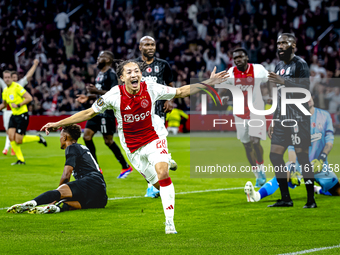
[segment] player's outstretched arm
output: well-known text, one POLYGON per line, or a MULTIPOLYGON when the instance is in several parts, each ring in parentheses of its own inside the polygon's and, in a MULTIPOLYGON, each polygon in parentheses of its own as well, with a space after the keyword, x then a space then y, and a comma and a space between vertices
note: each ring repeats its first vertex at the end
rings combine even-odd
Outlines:
POLYGON ((33 75, 39 63, 39 61, 40 60, 36 59, 33 61, 33 65, 29 70, 26 75, 26 79, 29 80, 33 75))
POLYGON ((183 98, 199 92, 202 88, 206 88, 203 84, 212 86, 216 84, 219 84, 225 81, 229 76, 229 74, 225 71, 220 72, 216 74, 216 66, 211 74, 210 79, 206 80, 201 83, 197 83, 184 86, 176 89, 176 94, 175 98, 183 98))
POLYGON ((0 111, 7 107, 7 103, 4 99, 3 101, 0 105, 0 111))
POLYGON ((99 113, 93 112, 95 111, 91 108, 84 110, 77 113, 73 115, 58 122, 57 122, 48 123, 42 127, 40 131, 41 131, 45 130, 46 134, 47 135, 48 135, 50 131, 54 131, 63 126, 79 123, 90 119, 97 115, 99 113))

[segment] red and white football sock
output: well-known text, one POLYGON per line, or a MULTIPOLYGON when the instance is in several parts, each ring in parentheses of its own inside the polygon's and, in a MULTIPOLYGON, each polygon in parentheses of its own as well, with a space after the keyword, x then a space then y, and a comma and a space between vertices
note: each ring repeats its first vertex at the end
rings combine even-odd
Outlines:
POLYGON ((255 178, 259 178, 259 175, 258 166, 252 166, 252 172, 254 173, 255 177, 255 178))
POLYGON ((166 219, 167 220, 173 220, 174 216, 175 196, 174 186, 172 182, 170 177, 162 180, 159 180, 160 188, 160 194, 164 211, 166 219))
POLYGON ((263 168, 264 164, 263 165, 264 161, 262 159, 262 162, 258 162, 256 159, 256 163, 258 167, 258 172, 262 172, 261 173, 263 172, 263 168))

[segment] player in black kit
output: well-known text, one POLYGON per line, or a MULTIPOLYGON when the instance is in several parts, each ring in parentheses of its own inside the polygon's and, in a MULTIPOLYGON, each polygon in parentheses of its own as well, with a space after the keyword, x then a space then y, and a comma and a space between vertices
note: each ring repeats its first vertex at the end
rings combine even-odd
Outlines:
MULTIPOLYGON (((135 60, 139 62, 144 62, 147 64, 147 68, 142 72, 142 81, 150 82, 154 82, 172 87, 173 77, 171 69, 169 64, 167 61, 155 57, 156 48, 156 44, 155 39, 149 36, 145 36, 140 39, 140 43, 139 48, 141 56, 135 60)), ((166 114, 167 112, 171 112, 173 108, 172 100, 157 100, 155 107, 155 114, 159 116, 165 124, 166 114)), ((149 184, 147 190, 146 197, 159 197, 159 191, 149 184)), ((177 170, 177 163, 171 159, 170 170, 177 170)))
POLYGON ((61 149, 65 149, 66 160, 64 170, 58 188, 55 190, 48 191, 31 200, 24 203, 11 206, 7 211, 10 213, 20 213, 29 210, 29 213, 34 214, 55 213, 69 210, 93 208, 103 208, 106 206, 107 202, 106 186, 103 175, 101 174, 97 163, 86 146, 78 144, 77 141, 81 134, 81 127, 74 124, 63 128, 60 134, 60 141, 61 149), (70 179, 72 173, 76 180, 71 182, 70 179), (50 204, 43 207, 36 207, 45 204, 50 204))
MULTIPOLYGON (((308 154, 311 143, 310 134, 310 119, 309 110, 304 113, 294 104, 287 104, 286 111, 286 115, 283 115, 283 109, 281 109, 281 88, 285 87, 309 89, 309 69, 307 64, 301 57, 295 56, 294 52, 296 45, 296 37, 290 34, 285 33, 278 37, 277 44, 277 49, 280 60, 276 67, 274 72, 269 72, 269 81, 278 85, 278 97, 277 108, 272 119, 278 119, 274 125, 269 127, 268 134, 271 139, 271 147, 270 158, 272 163, 275 168, 280 170, 275 173, 278 181, 282 199, 268 207, 289 207, 294 205, 290 197, 287 180, 287 171, 284 169, 285 163, 282 156, 289 145, 293 145, 300 163, 307 191, 307 203, 303 208, 313 208, 317 207, 314 198, 314 173, 309 160, 308 154)), ((287 99, 294 99, 303 98, 301 93, 287 93, 287 99)), ((307 102, 303 104, 304 109, 309 109, 307 102)))
MULTIPOLYGON (((139 48, 141 54, 140 58, 135 59, 140 62, 144 62, 148 65, 146 69, 142 72, 143 78, 142 76, 142 81, 149 81, 158 83, 173 87, 173 77, 171 69, 169 64, 167 61, 155 57, 156 48, 156 44, 155 39, 149 36, 145 36, 141 38, 139 48)), ((161 100, 157 100, 155 107, 155 112, 165 123, 166 112, 170 112, 173 108, 171 101, 161 100)))
MULTIPOLYGON (((122 166, 121 174, 116 178, 126 178, 132 171, 132 167, 128 165, 122 154, 120 149, 117 144, 113 140, 113 135, 116 131, 116 127, 115 118, 113 110, 106 110, 103 114, 99 114, 87 122, 84 133, 84 140, 86 145, 89 149, 97 162, 96 151, 92 138, 97 131, 100 131, 102 133, 105 143, 110 149, 114 154, 117 159, 122 166)), ((96 85, 90 85, 86 88, 91 95, 80 95, 77 99, 80 103, 84 103, 91 99, 98 99, 102 95, 103 95, 113 87, 118 85, 118 80, 115 72, 112 68, 113 58, 112 52, 108 51, 102 51, 99 55, 97 61, 97 66, 100 71, 96 79, 96 85)))

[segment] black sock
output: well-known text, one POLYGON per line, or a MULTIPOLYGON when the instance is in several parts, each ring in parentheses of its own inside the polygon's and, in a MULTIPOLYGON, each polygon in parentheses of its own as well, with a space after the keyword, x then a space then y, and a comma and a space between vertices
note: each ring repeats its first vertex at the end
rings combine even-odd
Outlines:
POLYGON ((279 184, 279 186, 281 193, 282 200, 287 202, 292 200, 291 199, 290 194, 288 188, 288 183, 286 178, 278 178, 277 176, 277 180, 279 184))
POLYGON ((301 166, 302 173, 303 175, 306 188, 307 192, 307 203, 311 203, 315 201, 314 198, 314 174, 313 170, 309 161, 309 158, 307 153, 301 152, 302 153, 297 153, 297 158, 301 166))
POLYGON ((114 154, 118 161, 122 166, 123 169, 125 169, 129 167, 129 166, 124 158, 124 156, 122 154, 120 149, 114 141, 109 147, 110 149, 114 154))
POLYGON ((279 186, 281 194, 281 199, 286 202, 291 201, 290 192, 289 194, 287 179, 287 175, 285 165, 283 158, 283 155, 271 152, 270 154, 270 158, 272 163, 274 167, 276 177, 279 184, 279 186))
POLYGON ((33 199, 34 200, 37 202, 37 205, 49 204, 49 203, 60 200, 60 196, 61 196, 60 192, 57 190, 52 190, 44 193, 33 199))
POLYGON ((92 155, 96 161, 98 163, 96 155, 96 151, 95 146, 92 139, 88 141, 87 142, 84 138, 84 141, 86 146, 90 151, 92 155))

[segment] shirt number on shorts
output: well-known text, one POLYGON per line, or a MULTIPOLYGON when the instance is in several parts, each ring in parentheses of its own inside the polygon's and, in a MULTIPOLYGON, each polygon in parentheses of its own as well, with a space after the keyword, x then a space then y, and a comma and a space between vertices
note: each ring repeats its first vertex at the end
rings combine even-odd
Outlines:
POLYGON ((157 141, 156 146, 157 149, 163 148, 167 148, 166 145, 166 140, 165 139, 157 141))
POLYGON ((297 145, 300 144, 301 140, 301 138, 296 134, 291 134, 292 143, 293 145, 297 145))
POLYGON ((101 133, 105 133, 103 134, 107 133, 106 124, 106 120, 107 119, 103 118, 101 120, 102 125, 101 123, 101 133))

